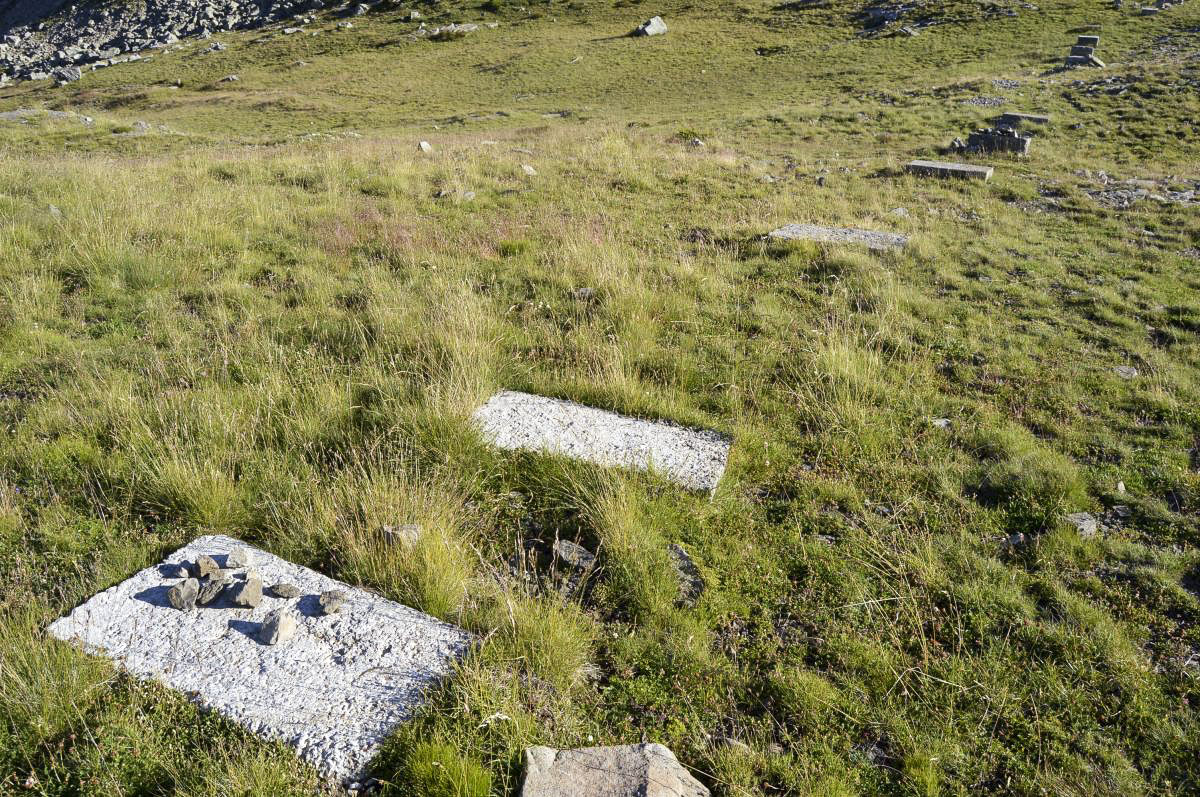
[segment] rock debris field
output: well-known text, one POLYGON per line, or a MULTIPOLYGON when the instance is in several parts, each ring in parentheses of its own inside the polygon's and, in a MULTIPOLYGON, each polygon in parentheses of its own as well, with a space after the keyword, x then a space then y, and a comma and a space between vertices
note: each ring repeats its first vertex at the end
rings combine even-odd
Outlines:
POLYGON ((266 738, 283 741, 327 778, 345 782, 359 778, 387 735, 420 705, 423 691, 450 674, 456 661, 468 651, 470 634, 424 614, 222 536, 203 536, 125 581, 98 594, 49 627, 51 636, 80 644, 88 652, 109 657, 136 676, 160 681, 266 738), (201 569, 229 581, 223 593, 203 606, 176 598, 201 569), (254 606, 239 605, 239 597, 256 573, 260 583, 285 585, 280 598, 269 589, 254 606), (241 548, 247 555, 246 564, 232 569, 228 558, 241 548), (293 624, 290 639, 280 629, 293 624))

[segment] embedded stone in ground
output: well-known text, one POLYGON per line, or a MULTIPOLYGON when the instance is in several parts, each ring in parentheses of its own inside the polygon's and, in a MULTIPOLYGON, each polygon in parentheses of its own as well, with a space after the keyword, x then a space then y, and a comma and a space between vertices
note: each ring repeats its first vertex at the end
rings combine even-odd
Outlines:
POLYGON ((643 744, 562 750, 546 747, 532 747, 525 750, 525 774, 520 797, 664 797, 709 797, 710 792, 681 765, 670 750, 662 744, 643 744))
POLYGON ((861 244, 876 250, 904 248, 909 238, 899 234, 843 228, 831 228, 805 224, 790 224, 770 232, 770 237, 780 239, 813 241, 822 243, 845 244, 861 244))
POLYGON ((993 167, 950 162, 923 160, 918 159, 912 161, 906 165, 906 171, 918 175, 944 177, 955 177, 972 179, 989 180, 994 172, 993 167))
POLYGON ((1084 512, 1070 513, 1066 517, 1067 523, 1074 527, 1082 537, 1087 538, 1095 536, 1099 529, 1099 524, 1097 518, 1090 513, 1084 512))
POLYGON ((700 491, 713 491, 725 469, 731 442, 728 437, 714 431, 685 428, 668 422, 637 419, 567 401, 512 391, 503 391, 493 396, 473 414, 473 420, 490 443, 504 450, 524 450, 564 456, 606 466, 659 471, 671 480, 687 488, 700 491))
POLYGON ((671 544, 667 550, 677 577, 679 587, 677 599, 677 605, 688 608, 694 608, 705 588, 705 583, 702 575, 686 550, 677 544, 671 544))
MULTIPOLYGON (((470 634, 426 615, 256 549, 251 549, 257 569, 268 582, 295 584, 305 596, 289 604, 268 595, 256 609, 215 609, 182 612, 171 608, 158 565, 144 569, 122 583, 100 593, 49 627, 49 634, 113 659, 135 676, 158 681, 189 696, 264 737, 293 745, 299 756, 329 778, 347 781, 361 777, 383 739, 418 708, 423 691, 448 675, 469 644, 470 634), (261 643, 262 624, 271 612, 287 606, 298 626, 286 646, 261 643), (334 616, 321 616, 316 595, 333 590, 346 592, 346 609, 334 616)), ((200 555, 221 557, 243 543, 225 536, 204 536, 166 557, 167 566, 193 561, 200 555)))

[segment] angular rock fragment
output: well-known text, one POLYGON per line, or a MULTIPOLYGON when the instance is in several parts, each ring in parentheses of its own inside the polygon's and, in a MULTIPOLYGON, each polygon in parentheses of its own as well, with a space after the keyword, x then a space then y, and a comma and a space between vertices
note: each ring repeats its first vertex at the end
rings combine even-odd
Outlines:
POLYGON ((193 567, 193 573, 196 578, 202 579, 221 574, 221 569, 214 559, 210 556, 206 555, 202 555, 197 558, 193 567))
POLYGON ((261 602, 263 585, 262 580, 258 573, 250 570, 244 580, 234 584, 230 591, 230 599, 238 607, 256 608, 261 602))
POLYGON ((670 750, 662 745, 654 743, 561 750, 545 747, 532 747, 525 750, 525 774, 520 797, 709 797, 710 792, 681 765, 670 750))
POLYGON ((195 608, 199 591, 199 582, 193 578, 188 578, 168 588, 167 599, 171 606, 182 611, 189 611, 195 608))
POLYGON ((294 615, 286 610, 281 609, 270 612, 263 621, 258 635, 259 641, 267 645, 273 645, 288 641, 294 636, 297 628, 297 621, 294 615))
POLYGON ((553 550, 556 557, 570 567, 577 570, 588 570, 595 564, 596 556, 582 546, 569 540, 560 539, 554 543, 553 550))
POLYGON ((205 581, 200 587, 196 602, 199 605, 207 605, 213 602, 223 591, 227 583, 223 578, 214 578, 205 581))

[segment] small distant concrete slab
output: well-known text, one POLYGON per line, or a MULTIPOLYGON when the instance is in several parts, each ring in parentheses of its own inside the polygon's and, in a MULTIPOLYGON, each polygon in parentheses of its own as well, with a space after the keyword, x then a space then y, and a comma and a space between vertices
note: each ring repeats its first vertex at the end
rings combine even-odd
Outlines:
POLYGON ((120 584, 98 594, 49 626, 48 633, 61 640, 78 643, 89 653, 105 655, 138 677, 160 681, 266 738, 285 742, 324 776, 344 782, 361 778, 383 739, 421 704, 423 691, 450 673, 456 660, 465 654, 471 638, 467 632, 417 611, 340 582, 225 536, 203 536, 120 584), (180 568, 207 554, 223 567, 230 552, 244 546, 264 584, 288 583, 300 589, 297 598, 282 599, 267 593, 256 608, 235 608, 224 594, 208 605, 185 611, 171 607, 166 596, 169 588, 179 582, 180 568), (298 624, 291 639, 271 646, 260 641, 262 625, 276 609, 288 614, 298 624), (345 604, 337 614, 322 615, 318 596, 335 589, 346 594, 345 604))
POLYGON ((1018 127, 1030 124, 1045 125, 1050 123, 1051 117, 1047 115, 1042 115, 1014 112, 1005 112, 999 118, 997 123, 1003 126, 1018 127))
POLYGON ((637 419, 568 401, 513 391, 503 391, 493 396, 473 414, 473 420, 490 443, 504 450, 521 450, 560 455, 605 466, 659 471, 671 480, 689 489, 710 492, 714 490, 726 467, 731 441, 727 436, 708 430, 690 429, 666 422, 637 419))
POLYGON ((982 180, 987 181, 993 176, 994 167, 950 162, 923 160, 918 159, 908 163, 905 168, 910 173, 924 176, 951 177, 982 180))
POLYGON ((811 241, 834 244, 860 244, 874 250, 901 249, 907 244, 908 238, 899 234, 843 228, 831 228, 805 224, 790 224, 768 233, 770 237, 779 239, 811 241))

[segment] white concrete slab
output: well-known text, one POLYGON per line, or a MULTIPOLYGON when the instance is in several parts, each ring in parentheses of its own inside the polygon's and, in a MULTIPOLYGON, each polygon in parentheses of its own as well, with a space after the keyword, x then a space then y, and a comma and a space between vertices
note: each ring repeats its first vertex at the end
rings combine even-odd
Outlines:
POLYGON ((806 224, 790 224, 770 232, 769 236, 777 239, 800 240, 834 244, 860 244, 874 250, 901 249, 907 244, 908 237, 892 233, 843 228, 832 228, 806 224))
MULTIPOLYGON (((183 612, 168 605, 166 591, 178 581, 178 566, 207 553, 224 567, 226 554, 243 543, 225 536, 203 536, 168 556, 162 564, 141 571, 122 583, 100 593, 49 626, 49 633, 61 640, 76 642, 89 652, 107 656, 138 677, 158 680, 266 738, 285 741, 326 777, 346 781, 361 777, 383 739, 421 703, 423 690, 449 674, 456 659, 466 653, 470 634, 419 612, 251 547, 251 568, 261 574, 265 586, 288 582, 301 590, 298 598, 282 599, 266 594, 257 608, 234 608, 226 592, 210 605, 183 612), (261 623, 273 610, 282 608, 295 614, 298 624, 294 637, 277 645, 264 645, 258 638, 261 623), (321 592, 342 589, 348 598, 337 614, 322 615, 317 602, 321 592)), ((237 579, 244 569, 227 570, 237 579)))
POLYGON ((607 466, 657 471, 686 488, 701 491, 713 491, 726 468, 731 439, 715 431, 690 429, 666 422, 641 420, 567 401, 512 391, 503 391, 491 397, 473 416, 485 439, 503 450, 525 450, 559 455, 607 466))

